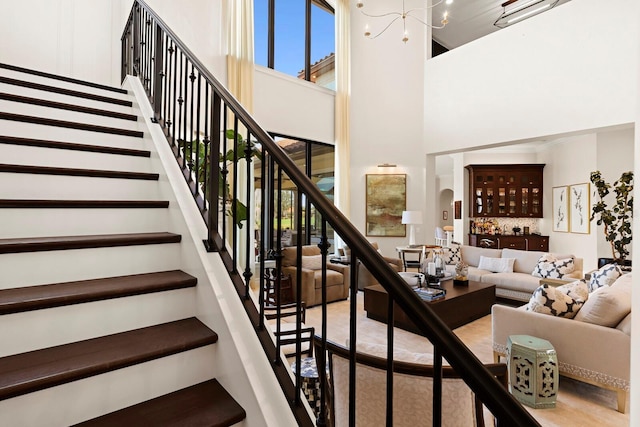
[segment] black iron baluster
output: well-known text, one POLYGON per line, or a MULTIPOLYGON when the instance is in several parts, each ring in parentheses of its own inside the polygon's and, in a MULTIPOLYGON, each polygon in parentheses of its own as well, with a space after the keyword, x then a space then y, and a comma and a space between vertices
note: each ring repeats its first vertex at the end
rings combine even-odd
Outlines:
POLYGON ((434 370, 433 383, 433 416, 432 425, 435 427, 440 427, 442 423, 442 356, 437 346, 434 343, 433 366, 434 370))
POLYGON ((387 326, 387 355, 386 378, 386 427, 393 427, 393 380, 394 358, 394 301, 392 295, 388 293, 388 302, 387 311, 388 315, 387 326))
POLYGON ((245 140, 245 152, 244 150, 246 167, 246 208, 245 233, 246 239, 245 264, 245 269, 243 275, 245 279, 245 298, 250 299, 250 281, 252 276, 252 272, 250 267, 251 257, 250 253, 251 249, 251 240, 252 242, 251 230, 252 218, 250 206, 251 208, 252 181, 251 183, 252 172, 251 168, 252 162, 253 148, 251 142, 251 134, 247 129, 247 134, 245 140))
POLYGON ((180 136, 182 127, 183 104, 184 100, 182 96, 182 80, 183 76, 182 71, 183 54, 181 51, 179 57, 180 55, 179 65, 176 70, 177 84, 179 89, 178 102, 178 115, 176 124, 177 124, 177 130, 174 124, 174 130, 176 133, 173 139, 177 138, 178 142, 178 153, 181 148, 183 151, 182 155, 184 158, 184 149, 185 151, 184 141, 181 142, 180 136))
POLYGON ((183 150, 183 162, 182 166, 183 172, 187 167, 187 157, 186 153, 187 149, 187 126, 188 104, 188 83, 189 79, 188 70, 189 62, 190 62, 189 58, 185 55, 184 69, 181 82, 184 84, 184 96, 183 111, 181 127, 182 132, 183 150))
POLYGON ((226 208, 229 195, 228 192, 228 170, 226 157, 227 155, 227 146, 228 148, 226 133, 227 133, 228 107, 225 103, 224 107, 223 118, 223 132, 216 137, 222 138, 222 153, 218 152, 216 153, 212 152, 212 161, 214 161, 214 155, 222 156, 222 167, 220 172, 221 176, 219 178, 222 182, 221 189, 222 193, 221 210, 221 218, 222 244, 222 248, 226 248, 227 232, 227 221, 226 208))
POLYGON ((170 53, 168 55, 163 51, 164 71, 163 80, 164 82, 163 101, 163 107, 161 115, 161 122, 162 126, 165 130, 165 136, 166 134, 166 130, 168 126, 167 122, 169 119, 169 112, 168 108, 169 96, 169 82, 170 77, 169 73, 170 69, 171 53, 168 47, 169 45, 169 38, 166 34, 164 38, 164 43, 165 51, 170 53))
POLYGON ((139 5, 136 5, 133 22, 133 41, 132 50, 133 48, 132 57, 132 73, 135 77, 139 75, 140 59, 140 15, 141 11, 139 5))
POLYGON ((215 242, 215 237, 218 232, 218 203, 220 196, 219 192, 220 164, 218 160, 220 150, 221 122, 220 124, 222 101, 220 95, 212 87, 211 133, 211 144, 209 153, 205 150, 205 157, 209 162, 209 166, 204 170, 208 171, 209 175, 207 182, 209 196, 208 215, 208 233, 205 245, 208 251, 218 250, 224 248, 224 238, 219 249, 215 242))
POLYGON ((163 69, 164 65, 164 61, 163 54, 164 56, 163 44, 164 34, 161 28, 156 23, 155 27, 156 37, 154 45, 155 50, 154 59, 154 70, 155 68, 154 77, 154 96, 153 101, 155 117, 154 115, 155 122, 163 119, 162 112, 162 84, 165 73, 163 69))
MULTIPOLYGON (((196 112, 196 140, 195 163, 195 183, 193 193, 194 197, 198 195, 199 188, 199 184, 201 179, 200 174, 200 167, 201 169, 200 160, 200 143, 201 145, 200 137, 201 101, 201 75, 202 74, 198 73, 197 91, 196 112)), ((206 130, 203 137, 206 138, 206 130)), ((206 111, 205 114, 206 117, 206 111)), ((206 129, 206 123, 205 126, 206 129)))
MULTIPOLYGON (((327 318, 327 290, 325 285, 321 289, 321 348, 320 355, 316 354, 316 366, 318 370, 318 374, 320 379, 320 412, 317 418, 317 426, 324 427, 327 425, 327 398, 326 394, 327 388, 326 361, 327 318)), ((321 242, 328 242, 327 235, 327 224, 323 214, 322 216, 321 223, 321 242)))
POLYGON ((205 99, 204 103, 205 109, 204 115, 205 121, 204 128, 205 132, 203 140, 203 153, 202 164, 200 167, 202 170, 202 174, 201 181, 202 181, 203 203, 202 212, 208 211, 206 204, 208 193, 208 187, 209 187, 207 179, 209 167, 208 157, 210 137, 208 124, 209 116, 209 84, 205 80, 205 99))
POLYGON ((238 193, 238 124, 239 124, 237 116, 234 114, 234 126, 233 124, 234 131, 232 163, 233 173, 231 178, 232 192, 232 196, 230 197, 231 205, 231 213, 232 223, 231 221, 232 237, 231 241, 232 249, 233 271, 237 272, 238 253, 239 249, 238 240, 238 213, 237 209, 238 193))
MULTIPOLYGON (((197 148, 199 136, 194 133, 194 92, 195 88, 194 82, 196 78, 193 64, 191 64, 191 72, 189 76, 189 79, 191 83, 190 110, 190 127, 189 150, 189 160, 188 164, 189 168, 188 181, 189 183, 192 179, 193 169, 193 157, 194 153, 193 149, 194 137, 196 140, 196 150, 197 148)), ((196 178, 196 188, 197 186, 197 176, 196 178)))
POLYGON ((357 256, 357 252, 352 249, 350 268, 350 301, 349 308, 350 312, 349 353, 349 402, 354 402, 349 407, 349 427, 355 427, 356 420, 355 417, 356 397, 356 353, 357 335, 356 337, 357 307, 356 303, 357 295, 357 266, 356 262, 357 256))
MULTIPOLYGON (((275 295, 277 319, 281 319, 281 304, 278 303, 281 301, 281 294, 282 258, 283 258, 281 240, 277 238, 276 245, 276 251, 275 255, 276 265, 276 284, 275 295)), ((281 233, 282 209, 282 202, 281 198, 282 186, 282 170, 278 167, 277 176, 276 191, 278 195, 277 198, 278 199, 277 210, 278 215, 276 219, 278 235, 281 233)), ((281 348, 280 329, 280 322, 278 321, 276 328, 277 328, 276 339, 276 350, 274 363, 278 366, 281 362, 280 357, 281 348)))
POLYGON ((258 252, 260 257, 258 276, 259 278, 259 305, 260 309, 259 324, 260 329, 264 328, 264 307, 267 302, 265 299, 265 258, 266 254, 265 252, 266 214, 266 198, 267 200, 265 189, 268 188, 266 184, 266 170, 267 154, 263 145, 261 148, 261 156, 260 179, 261 184, 260 199, 261 206, 260 217, 260 235, 258 252))
MULTIPOLYGON (((296 305, 297 309, 296 318, 296 326, 297 330, 296 337, 296 353, 295 358, 296 362, 295 383, 295 391, 294 402, 297 406, 301 404, 300 394, 301 392, 301 353, 300 330, 300 325, 301 321, 300 316, 302 297, 302 239, 298 238, 296 244, 296 305)), ((302 193, 298 187, 296 194, 296 209, 295 216, 296 228, 299 232, 302 221, 302 193)))

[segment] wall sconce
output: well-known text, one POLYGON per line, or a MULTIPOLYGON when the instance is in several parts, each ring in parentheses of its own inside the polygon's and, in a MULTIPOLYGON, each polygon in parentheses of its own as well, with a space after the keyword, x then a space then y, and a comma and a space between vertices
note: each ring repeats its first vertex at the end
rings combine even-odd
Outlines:
POLYGON ((381 164, 378 164, 377 167, 380 168, 388 168, 395 167, 398 165, 394 164, 385 163, 381 164))

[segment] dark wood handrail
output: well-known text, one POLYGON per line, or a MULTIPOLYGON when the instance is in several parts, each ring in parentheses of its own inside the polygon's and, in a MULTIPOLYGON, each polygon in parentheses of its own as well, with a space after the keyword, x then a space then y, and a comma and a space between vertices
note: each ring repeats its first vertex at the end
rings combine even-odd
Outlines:
MULTIPOLYGON (((256 139, 302 193, 306 195, 315 208, 340 236, 358 258, 381 284, 396 303, 413 321, 421 332, 429 339, 442 355, 496 417, 507 425, 532 426, 540 425, 494 377, 484 365, 451 331, 444 323, 405 283, 349 220, 333 204, 274 141, 270 136, 241 105, 237 100, 210 72, 157 14, 142 0, 135 0, 133 9, 139 4, 188 59, 240 122, 246 127, 251 135, 256 139)), ((234 271, 235 267, 227 265, 230 271, 234 271)), ((127 36, 127 29, 124 30, 123 39, 127 36)))

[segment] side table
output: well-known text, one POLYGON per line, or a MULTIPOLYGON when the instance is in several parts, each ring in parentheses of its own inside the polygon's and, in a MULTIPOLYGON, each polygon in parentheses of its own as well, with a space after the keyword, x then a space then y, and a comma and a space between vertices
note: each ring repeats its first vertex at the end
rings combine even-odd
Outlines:
POLYGON ((508 371, 509 381, 509 390, 518 401, 533 408, 555 408, 559 378, 557 356, 554 348, 549 341, 527 335, 510 335, 507 340, 508 371))

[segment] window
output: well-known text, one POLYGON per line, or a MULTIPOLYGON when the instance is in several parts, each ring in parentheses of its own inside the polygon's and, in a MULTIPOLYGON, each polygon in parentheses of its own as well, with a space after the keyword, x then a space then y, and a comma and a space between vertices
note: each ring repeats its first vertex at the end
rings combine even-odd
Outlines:
POLYGON ((317 84, 335 90, 335 63, 334 59, 335 39, 335 30, 334 9, 324 0, 254 0, 254 11, 255 63, 317 84))

